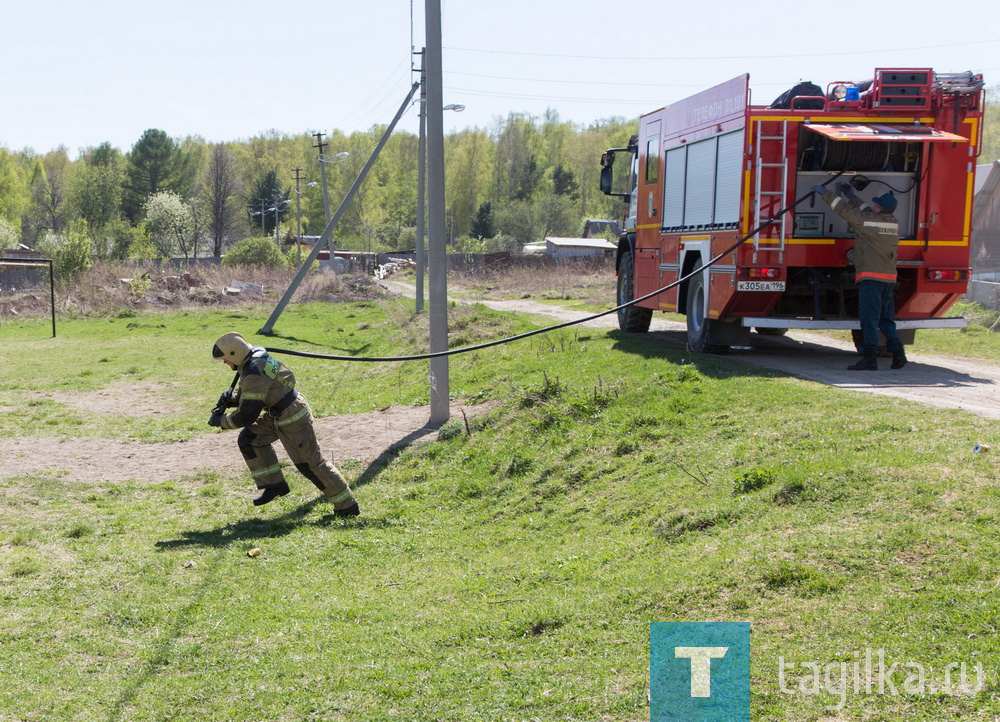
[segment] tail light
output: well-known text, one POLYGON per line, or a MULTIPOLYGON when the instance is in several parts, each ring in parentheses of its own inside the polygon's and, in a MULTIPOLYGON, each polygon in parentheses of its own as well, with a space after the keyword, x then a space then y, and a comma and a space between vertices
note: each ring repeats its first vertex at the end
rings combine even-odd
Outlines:
POLYGON ((781 267, 751 267, 738 269, 738 277, 744 279, 779 279, 781 276, 781 267))
POLYGON ((969 269, 935 269, 927 268, 925 272, 927 280, 936 282, 941 281, 964 281, 969 280, 971 274, 969 269))

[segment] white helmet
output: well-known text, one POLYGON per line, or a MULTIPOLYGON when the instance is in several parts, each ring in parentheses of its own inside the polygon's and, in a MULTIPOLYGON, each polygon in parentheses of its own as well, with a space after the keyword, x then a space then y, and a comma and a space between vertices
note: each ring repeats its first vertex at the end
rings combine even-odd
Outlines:
POLYGON ((233 332, 229 332, 220 337, 216 341, 212 351, 213 360, 228 361, 238 366, 252 351, 252 347, 239 333, 233 332))

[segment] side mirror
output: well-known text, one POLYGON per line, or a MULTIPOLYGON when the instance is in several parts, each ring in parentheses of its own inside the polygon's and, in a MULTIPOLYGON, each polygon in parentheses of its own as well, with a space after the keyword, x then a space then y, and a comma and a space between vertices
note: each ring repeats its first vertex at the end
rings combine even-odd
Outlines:
POLYGON ((607 166, 602 168, 600 176, 600 190, 605 194, 612 194, 613 178, 613 172, 611 166, 607 166))

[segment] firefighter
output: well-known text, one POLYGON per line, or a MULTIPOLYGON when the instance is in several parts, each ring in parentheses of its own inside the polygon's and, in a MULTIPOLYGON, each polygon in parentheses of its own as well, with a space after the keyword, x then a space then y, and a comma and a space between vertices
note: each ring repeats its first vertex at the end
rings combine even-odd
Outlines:
POLYGON ((839 187, 839 193, 820 185, 813 186, 812 190, 852 227, 856 238, 853 260, 859 291, 859 317, 862 335, 862 359, 848 367, 849 370, 877 370, 878 334, 880 330, 886 340, 886 348, 892 354, 891 369, 901 369, 906 365, 907 359, 896 329, 894 302, 894 292, 897 275, 898 222, 893 213, 897 206, 897 200, 891 192, 873 198, 868 206, 857 198, 851 185, 843 182, 839 187))
POLYGON ((272 444, 279 439, 297 469, 333 502, 335 515, 345 517, 359 515, 359 508, 350 488, 339 470, 323 458, 313 427, 313 419, 305 398, 295 390, 295 378, 293 372, 268 354, 264 348, 251 346, 239 333, 231 332, 223 335, 216 341, 212 350, 213 359, 220 360, 238 373, 239 387, 225 394, 209 420, 209 425, 226 429, 242 428, 238 438, 238 445, 260 493, 252 502, 257 507, 290 492, 272 444), (225 414, 225 407, 236 407, 236 411, 225 414))

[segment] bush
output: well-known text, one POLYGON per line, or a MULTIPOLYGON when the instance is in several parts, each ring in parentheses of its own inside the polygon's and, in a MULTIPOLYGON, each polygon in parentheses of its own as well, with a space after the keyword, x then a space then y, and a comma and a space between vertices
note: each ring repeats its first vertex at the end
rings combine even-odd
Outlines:
POLYGON ((272 239, 260 237, 250 237, 242 240, 235 244, 224 256, 221 263, 224 267, 243 266, 257 266, 269 268, 283 268, 292 265, 292 261, 277 247, 272 239))

